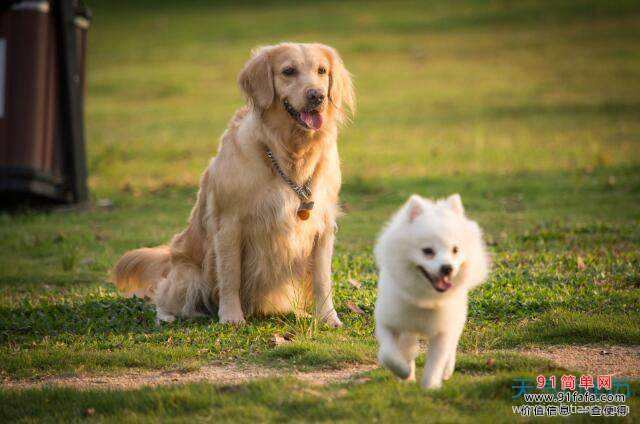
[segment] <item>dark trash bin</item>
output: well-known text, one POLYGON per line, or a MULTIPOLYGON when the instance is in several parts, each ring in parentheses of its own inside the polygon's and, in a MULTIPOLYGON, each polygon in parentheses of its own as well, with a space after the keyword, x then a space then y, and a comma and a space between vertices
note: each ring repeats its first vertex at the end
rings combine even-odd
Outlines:
POLYGON ((90 17, 88 10, 73 0, 24 0, 5 3, 0 9, 0 207, 12 207, 23 204, 78 203, 87 200, 86 165, 84 142, 83 108, 86 43, 90 17))

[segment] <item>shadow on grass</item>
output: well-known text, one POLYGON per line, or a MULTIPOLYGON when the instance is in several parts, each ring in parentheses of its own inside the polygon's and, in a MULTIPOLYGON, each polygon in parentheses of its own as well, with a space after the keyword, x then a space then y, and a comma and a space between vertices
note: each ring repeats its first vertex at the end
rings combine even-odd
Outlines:
POLYGON ((341 2, 329 2, 321 8, 316 1, 304 0, 296 2, 307 12, 297 17, 298 21, 291 20, 285 13, 291 6, 290 2, 279 0, 258 1, 254 0, 231 1, 227 0, 208 1, 204 0, 170 1, 137 0, 133 1, 113 1, 93 0, 90 5, 100 11, 109 11, 110 15, 116 13, 132 13, 148 15, 151 7, 155 13, 176 14, 196 13, 203 15, 219 13, 225 10, 263 13, 276 11, 273 15, 274 21, 282 23, 279 31, 295 33, 305 28, 303 24, 311 25, 311 29, 331 29, 330 34, 346 34, 379 31, 398 33, 420 33, 458 31, 479 28, 490 28, 503 25, 542 25, 561 22, 566 23, 584 20, 622 16, 638 13, 638 6, 631 1, 601 2, 586 0, 575 2, 542 2, 544 8, 537 4, 523 4, 513 3, 506 7, 488 7, 487 2, 474 0, 461 2, 457 5, 444 2, 404 2, 400 9, 388 14, 384 20, 372 20, 366 24, 347 15, 350 19, 340 26, 335 25, 334 21, 340 18, 345 19, 345 11, 357 7, 357 3, 341 2), (328 12, 332 19, 325 19, 328 12))
POLYGON ((597 103, 566 103, 549 105, 534 103, 528 103, 515 106, 484 106, 479 109, 470 109, 462 105, 439 105, 429 108, 429 115, 383 117, 387 124, 394 123, 405 125, 422 125, 429 123, 441 125, 457 123, 464 124, 469 122, 478 121, 489 123, 504 120, 517 120, 521 123, 551 119, 555 121, 562 119, 577 121, 582 121, 586 119, 636 119, 640 117, 640 102, 623 102, 605 101, 597 103))
MULTIPOLYGON (((2 373, 18 379, 23 378, 36 379, 49 376, 72 375, 80 376, 84 373, 108 373, 113 374, 129 369, 164 369, 195 370, 199 366, 205 363, 205 358, 198 354, 198 348, 187 344, 179 346, 170 346, 159 344, 142 343, 129 346, 125 349, 97 349, 85 346, 51 346, 30 348, 23 348, 9 353, 2 363, 2 373)), ((3 349, 3 354, 9 350, 3 349)))
POLYGON ((394 417, 411 418, 416 408, 423 416, 447 414, 451 418, 459 418, 471 413, 461 406, 451 406, 452 401, 467 397, 466 403, 478 403, 485 394, 490 399, 502 398, 504 402, 510 402, 512 378, 505 376, 490 378, 475 378, 473 382, 468 377, 456 378, 455 387, 446 387, 444 391, 426 394, 415 384, 403 384, 383 371, 376 371, 365 377, 368 381, 360 384, 317 387, 313 387, 290 378, 274 378, 232 386, 218 386, 202 383, 121 391, 80 391, 62 388, 50 388, 20 391, 0 392, 0 417, 9 422, 19 418, 69 420, 80 420, 91 407, 93 418, 112 419, 125 416, 130 419, 137 416, 177 418, 214 416, 216 421, 238 420, 244 422, 255 421, 304 420, 352 420, 357 418, 394 417))
POLYGON ((516 118, 520 119, 530 117, 540 118, 545 117, 551 117, 556 118, 560 116, 564 116, 574 118, 578 117, 582 118, 587 117, 591 118, 599 116, 606 118, 628 116, 629 118, 640 117, 640 103, 636 102, 615 102, 609 101, 600 103, 592 104, 575 103, 551 105, 533 104, 527 104, 516 107, 489 107, 480 112, 478 115, 483 118, 516 118))
POLYGON ((152 306, 138 298, 104 298, 78 302, 46 303, 34 306, 26 301, 19 307, 0 307, 0 340, 9 339, 13 336, 56 336, 61 334, 84 335, 120 334, 153 332, 158 330, 155 324, 155 312, 152 306))
MULTIPOLYGON (((416 193, 431 197, 441 197, 454 192, 460 192, 465 200, 477 206, 505 207, 508 201, 528 202, 527 209, 533 209, 539 202, 553 199, 554 206, 562 208, 565 203, 569 206, 575 206, 569 202, 587 195, 596 195, 607 196, 625 194, 630 195, 628 200, 636 200, 640 194, 640 178, 637 167, 624 165, 611 167, 601 166, 586 172, 582 170, 567 171, 563 170, 554 171, 522 172, 508 174, 482 173, 460 176, 385 178, 364 178, 358 175, 347 179, 343 182, 341 193, 349 202, 359 198, 376 203, 392 203, 396 206, 405 201, 410 193, 416 193), (527 195, 526 199, 510 199, 514 195, 527 195), (613 185, 610 181, 611 176, 617 179, 613 185)), ((636 208, 628 212, 640 213, 640 209, 636 208)))
MULTIPOLYGON (((372 244, 380 228, 393 212, 402 205, 411 194, 415 193, 428 197, 444 197, 453 193, 460 193, 469 215, 480 223, 489 239, 502 233, 518 235, 539 227, 551 226, 558 231, 588 226, 587 231, 600 238, 603 229, 622 240, 638 242, 638 232, 633 230, 635 224, 631 221, 640 218, 640 175, 634 166, 616 166, 572 171, 522 172, 510 174, 480 173, 472 175, 439 177, 375 178, 352 177, 345 180, 340 196, 347 214, 340 222, 339 242, 346 243, 353 249, 361 249, 372 244), (620 230, 628 233, 620 236, 620 230)), ((564 234, 556 234, 557 239, 564 234)))
POLYGON ((272 367, 287 368, 294 368, 301 371, 313 369, 337 369, 347 367, 351 364, 374 364, 375 343, 371 339, 363 340, 352 340, 348 343, 341 343, 337 349, 335 340, 320 337, 319 340, 305 340, 279 346, 266 351, 257 360, 272 367))
POLYGON ((640 344, 640 327, 632 324, 640 322, 640 313, 613 313, 609 314, 576 312, 564 309, 557 309, 546 312, 521 326, 511 333, 505 334, 504 339, 506 345, 519 346, 530 344, 596 344, 600 345, 621 344, 640 344))
MULTIPOLYGON (((491 417, 503 419, 511 415, 515 380, 525 378, 533 382, 539 373, 560 375, 565 370, 551 367, 546 361, 538 361, 510 354, 496 356, 494 366, 487 369, 485 356, 463 354, 457 372, 439 391, 422 391, 417 384, 402 383, 382 368, 358 375, 356 380, 319 386, 288 378, 270 378, 232 386, 220 386, 202 383, 113 391, 93 390, 81 391, 65 388, 49 388, 0 392, 0 417, 5 423, 18 419, 32 419, 79 420, 90 408, 94 419, 106 419, 125 418, 129 420, 144 418, 198 418, 219 421, 250 422, 261 421, 374 421, 393 422, 435 419, 448 422, 484 422, 491 417)), ((638 404, 635 398, 630 400, 632 410, 638 404)), ((637 390, 638 384, 632 382, 632 389, 637 390)))
POLYGON ((640 328, 635 324, 640 321, 640 316, 637 312, 603 313, 589 313, 573 310, 569 308, 555 308, 529 318, 496 323, 486 323, 469 321, 461 340, 461 349, 472 351, 476 349, 486 350, 508 348, 520 348, 530 346, 559 345, 595 345, 599 346, 618 345, 640 345, 640 328))

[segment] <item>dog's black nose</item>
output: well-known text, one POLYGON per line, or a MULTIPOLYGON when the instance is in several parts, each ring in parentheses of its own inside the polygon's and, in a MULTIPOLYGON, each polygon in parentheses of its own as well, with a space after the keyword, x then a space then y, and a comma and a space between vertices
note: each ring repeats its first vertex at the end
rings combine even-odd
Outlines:
POLYGON ((447 276, 451 274, 453 270, 453 268, 451 265, 447 264, 440 266, 440 273, 443 275, 447 276))
POLYGON ((325 97, 324 93, 320 90, 316 89, 308 89, 306 92, 306 96, 308 104, 313 107, 320 105, 324 101, 325 97))

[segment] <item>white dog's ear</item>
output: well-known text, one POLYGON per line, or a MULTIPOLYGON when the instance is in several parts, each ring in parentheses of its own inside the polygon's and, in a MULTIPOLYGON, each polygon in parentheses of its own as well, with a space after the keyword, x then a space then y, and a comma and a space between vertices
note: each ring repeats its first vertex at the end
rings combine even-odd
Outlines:
POLYGON ((238 77, 238 83, 240 87, 253 107, 259 110, 264 110, 270 107, 274 100, 275 96, 275 91, 273 79, 273 74, 269 58, 269 53, 272 47, 262 47, 253 51, 252 57, 246 63, 238 77))
POLYGON ((451 209, 457 214, 460 215, 464 215, 464 208, 462 203, 461 196, 457 193, 456 193, 446 198, 446 202, 451 209))
POLYGON ((416 218, 422 214, 424 210, 424 206, 423 201, 418 195, 414 194, 408 199, 406 208, 407 212, 407 215, 409 222, 413 222, 416 218))
POLYGON ((328 97, 330 101, 335 107, 338 113, 338 121, 343 122, 348 118, 347 110, 352 117, 355 114, 356 106, 355 92, 351 76, 337 51, 331 47, 321 44, 317 45, 325 51, 330 62, 329 81, 328 97))

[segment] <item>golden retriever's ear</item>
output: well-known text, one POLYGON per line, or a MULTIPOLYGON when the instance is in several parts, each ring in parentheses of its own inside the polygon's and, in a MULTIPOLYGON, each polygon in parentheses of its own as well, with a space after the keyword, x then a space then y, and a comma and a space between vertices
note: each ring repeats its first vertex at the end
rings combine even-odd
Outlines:
POLYGON ((351 117, 355 114, 356 104, 355 93, 352 81, 351 75, 345 67, 341 58, 335 49, 325 45, 319 45, 327 54, 330 61, 331 67, 329 74, 330 79, 328 96, 331 103, 335 106, 338 111, 338 120, 341 122, 348 118, 347 109, 351 117))
POLYGON ((271 67, 269 57, 270 47, 264 47, 254 50, 252 57, 245 65, 238 78, 238 84, 251 104, 256 108, 260 110, 264 110, 270 107, 274 100, 275 92, 271 67))

